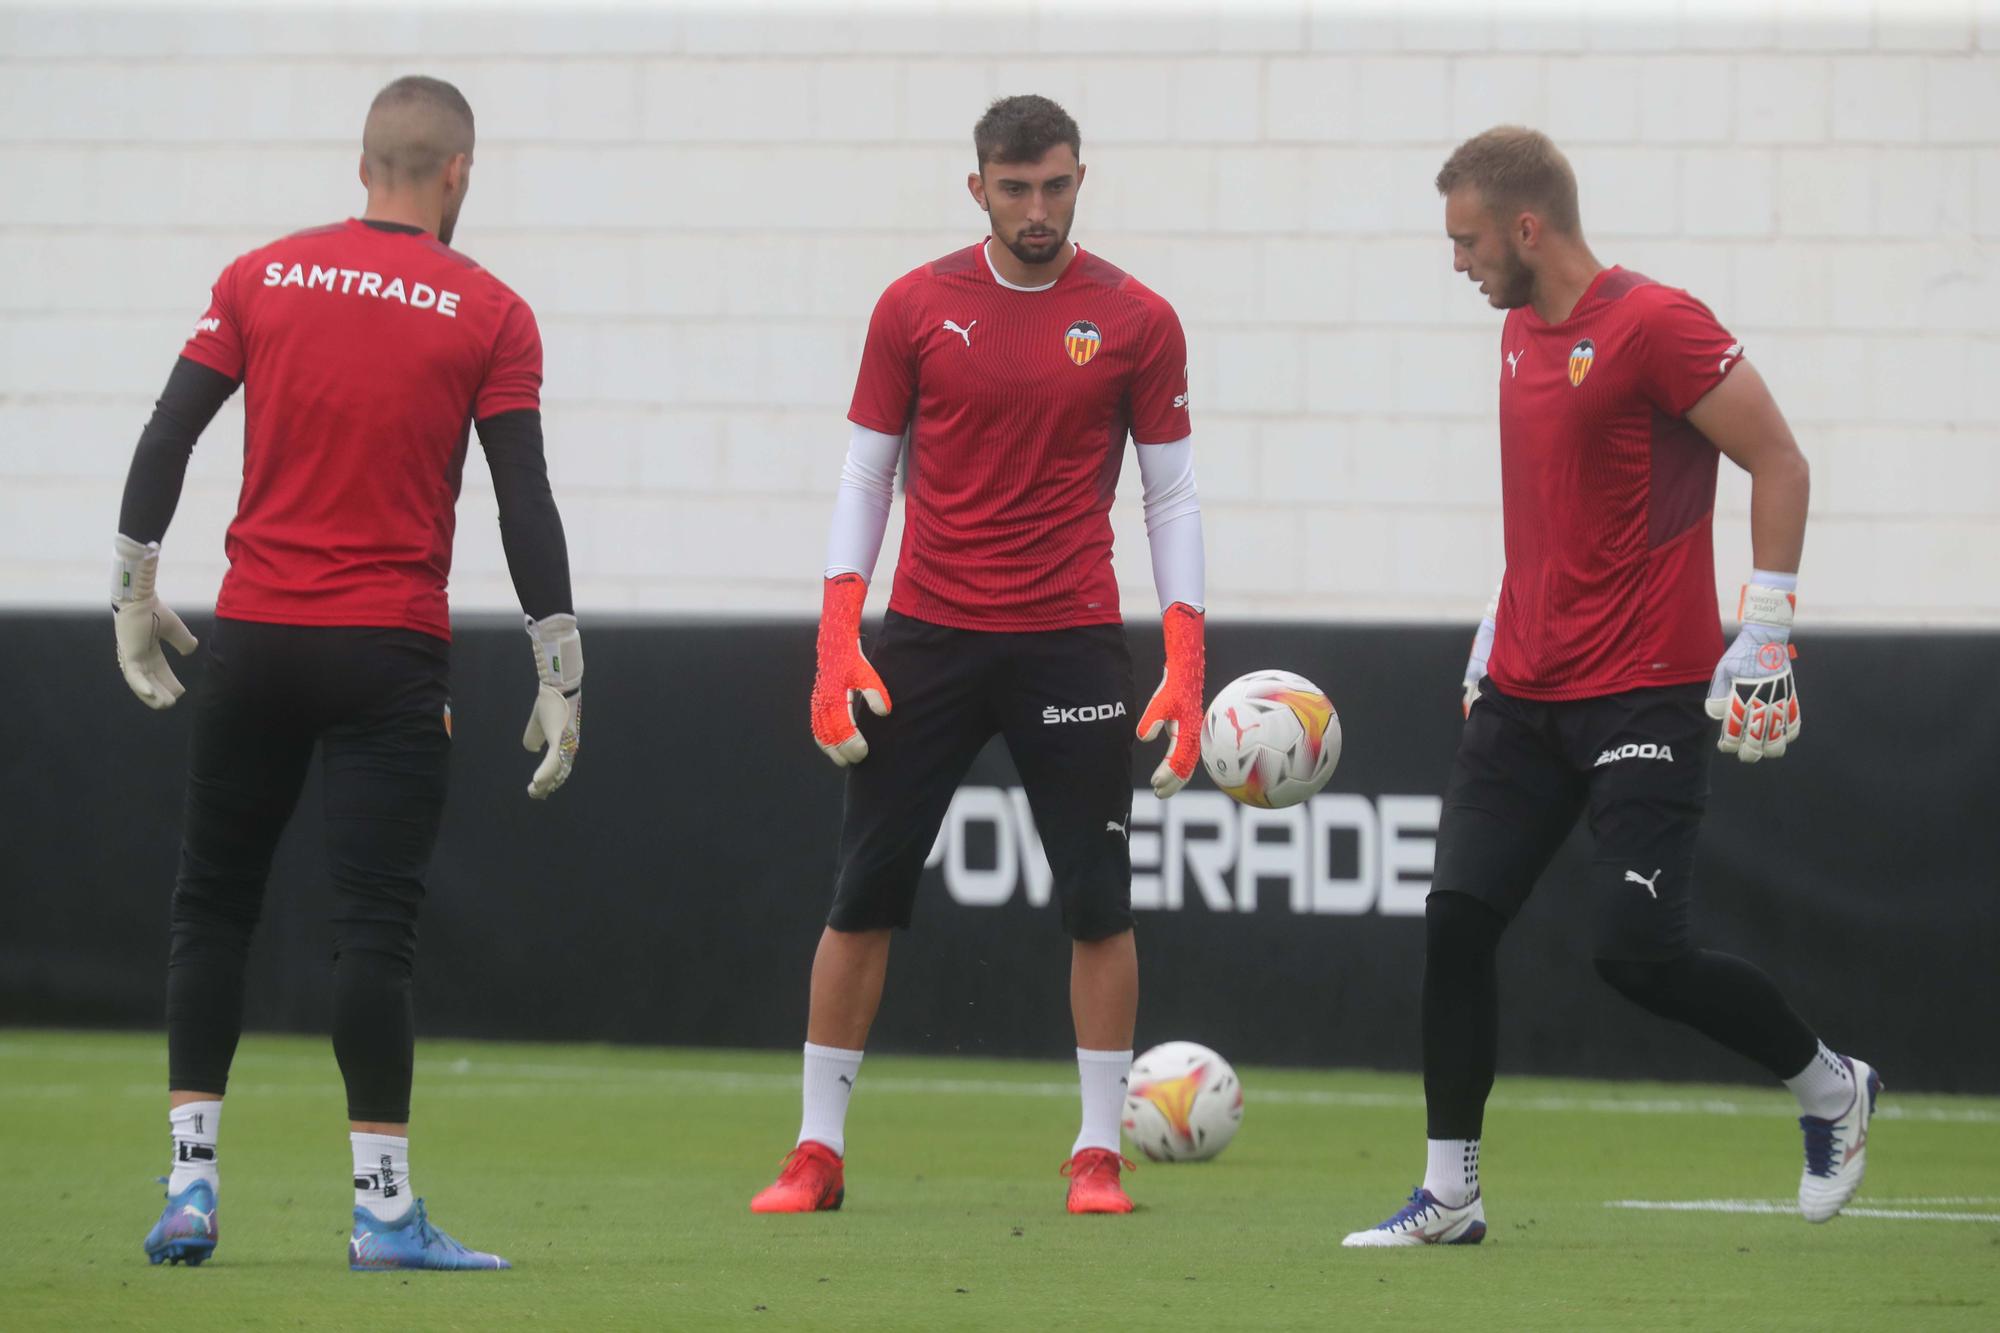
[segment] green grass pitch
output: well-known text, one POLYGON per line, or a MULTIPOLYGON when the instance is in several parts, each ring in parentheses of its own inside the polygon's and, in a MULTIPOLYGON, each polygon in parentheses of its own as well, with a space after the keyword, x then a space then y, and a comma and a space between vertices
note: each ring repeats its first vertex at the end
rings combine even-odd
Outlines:
POLYGON ((517 1264, 507 1274, 350 1274, 344 1255, 351 1195, 341 1094, 327 1042, 262 1036, 244 1041, 221 1135, 222 1245, 203 1269, 147 1267, 139 1243, 158 1212, 165 1159, 164 1043, 158 1036, 0 1032, 0 1108, 8 1176, 0 1226, 0 1327, 27 1328, 979 1328, 1697 1328, 2000 1328, 2000 1100, 1897 1095, 1892 1054, 1860 1206, 1888 1216, 1846 1216, 1819 1228, 1785 1215, 1610 1209, 1608 1201, 1784 1200, 1795 1189, 1800 1146, 1786 1095, 1760 1089, 1564 1082, 1503 1077, 1486 1129, 1489 1240, 1479 1248, 1343 1252, 1339 1236, 1390 1212, 1422 1169, 1420 1085, 1411 1075, 1246 1069, 1247 1113, 1238 1141, 1212 1165, 1144 1166, 1129 1183, 1141 1211, 1127 1218, 1069 1218, 1057 1170, 1074 1130, 1073 1068, 1069 1064, 869 1057, 850 1119, 848 1207, 836 1215, 756 1218, 748 1197, 769 1180, 797 1125, 795 1054, 426 1042, 419 1050, 413 1178, 442 1227, 517 1264))

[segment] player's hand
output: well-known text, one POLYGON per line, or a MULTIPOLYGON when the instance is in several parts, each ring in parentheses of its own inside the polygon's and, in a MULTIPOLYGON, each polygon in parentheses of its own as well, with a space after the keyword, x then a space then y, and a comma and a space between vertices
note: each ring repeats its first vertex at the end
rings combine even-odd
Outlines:
POLYGON ((566 613, 537 620, 526 616, 524 625, 532 643, 539 681, 538 693, 523 738, 523 747, 532 753, 546 750, 526 789, 531 799, 544 800, 569 779, 580 745, 582 654, 576 616, 566 613))
POLYGON ((1169 751, 1150 778, 1153 789, 1161 800, 1175 795, 1191 777, 1199 758, 1205 661, 1204 613, 1183 602, 1175 602, 1162 614, 1166 661, 1162 679, 1137 725, 1138 739, 1151 742, 1165 728, 1169 751))
POLYGON ((873 715, 888 716, 892 705, 885 684, 862 652, 859 637, 861 615, 868 585, 859 574, 846 573, 824 580, 823 607, 818 633, 816 670, 811 697, 811 727, 816 743, 838 767, 859 763, 868 755, 868 744, 856 726, 851 695, 858 691, 873 715))
POLYGON ((1742 626, 1713 673, 1706 705, 1709 715, 1723 723, 1717 749, 1746 763, 1782 756, 1800 734, 1801 722, 1791 663, 1797 650, 1788 643, 1794 608, 1794 593, 1750 583, 1744 587, 1737 614, 1742 626))
POLYGON ((183 656, 193 653, 198 642, 178 616, 156 598, 155 586, 160 545, 156 542, 141 544, 121 534, 115 540, 113 604, 118 666, 132 692, 149 707, 160 711, 174 706, 185 690, 171 670, 160 647, 163 641, 183 656))

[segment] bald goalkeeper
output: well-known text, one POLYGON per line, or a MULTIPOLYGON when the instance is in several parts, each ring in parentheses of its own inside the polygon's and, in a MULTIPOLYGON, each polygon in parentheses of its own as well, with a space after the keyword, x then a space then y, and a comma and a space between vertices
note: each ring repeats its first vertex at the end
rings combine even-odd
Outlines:
POLYGON ((473 113, 455 87, 432 78, 405 77, 382 89, 367 113, 360 173, 368 199, 364 216, 301 232, 240 257, 223 270, 137 446, 120 510, 112 592, 119 665, 136 698, 155 710, 174 706, 184 691, 161 647, 189 654, 196 642, 158 593, 161 551, 194 441, 239 384, 246 387, 243 481, 194 710, 180 865, 172 901, 167 1003, 172 1167, 164 1212, 144 1242, 151 1263, 203 1263, 219 1240, 219 1120, 242 1019, 245 964, 273 856, 317 750, 322 773, 327 868, 333 883, 333 1045, 346 1090, 356 1194, 348 1261, 355 1270, 508 1268, 504 1259, 465 1248, 434 1227, 413 1190, 409 1131, 414 1035, 412 981, 418 911, 445 801, 451 739, 447 582, 469 423, 475 423, 493 476, 501 533, 539 680, 524 743, 536 757, 526 796, 545 799, 566 781, 577 752, 583 667, 562 525, 547 482, 539 404, 543 351, 529 306, 482 267, 448 247, 471 178, 473 113))

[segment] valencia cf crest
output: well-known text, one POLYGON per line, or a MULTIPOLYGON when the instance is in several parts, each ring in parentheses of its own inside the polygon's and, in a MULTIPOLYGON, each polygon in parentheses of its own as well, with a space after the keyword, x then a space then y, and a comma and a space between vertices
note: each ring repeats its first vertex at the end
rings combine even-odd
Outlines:
POLYGON ((1588 338, 1577 341, 1570 351, 1568 362, 1568 375, 1573 386, 1580 386, 1590 371, 1594 358, 1594 343, 1588 338))
POLYGON ((1064 334, 1065 349, 1071 360, 1080 367, 1088 364, 1102 347, 1102 336, 1098 327, 1092 322, 1080 320, 1071 324, 1064 334))

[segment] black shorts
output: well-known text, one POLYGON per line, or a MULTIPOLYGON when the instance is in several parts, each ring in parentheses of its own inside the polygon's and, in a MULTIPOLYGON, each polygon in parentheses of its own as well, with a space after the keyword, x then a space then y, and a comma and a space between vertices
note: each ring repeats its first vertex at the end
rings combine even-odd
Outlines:
POLYGON ((1020 775, 1050 867, 1064 927, 1077 940, 1105 939, 1131 928, 1129 830, 1136 717, 1132 669, 1122 626, 1106 625, 1023 633, 955 630, 891 612, 869 654, 891 695, 892 713, 884 719, 856 707, 870 754, 847 777, 836 889, 828 924, 841 931, 909 927, 919 880, 955 790, 982 747, 996 734, 1004 737, 1020 775))
POLYGON ((1542 702, 1506 695, 1487 678, 1467 720, 1442 808, 1432 892, 1465 892, 1512 918, 1582 813, 1586 814, 1595 846, 1586 889, 1594 903, 1596 957, 1649 961, 1675 958, 1689 949, 1689 914, 1694 847, 1708 792, 1707 766, 1714 737, 1704 706, 1707 686, 1701 683, 1636 690, 1582 701, 1542 702))

